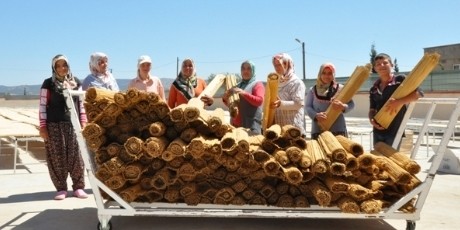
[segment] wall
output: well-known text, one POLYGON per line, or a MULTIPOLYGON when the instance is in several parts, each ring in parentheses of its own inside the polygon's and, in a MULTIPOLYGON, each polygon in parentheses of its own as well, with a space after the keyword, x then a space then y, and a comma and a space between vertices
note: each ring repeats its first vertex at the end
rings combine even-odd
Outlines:
POLYGON ((460 64, 460 44, 451 44, 453 45, 448 45, 432 47, 424 48, 424 52, 436 52, 440 54, 441 56, 439 63, 439 64, 435 70, 453 70, 453 65, 456 64, 460 64))
MULTIPOLYGON (((353 97, 355 104, 355 108, 351 111, 346 114, 346 116, 351 117, 358 117, 367 118, 368 114, 369 106, 369 93, 358 93, 353 97)), ((433 115, 433 119, 448 120, 450 119, 450 116, 454 109, 454 105, 438 105, 433 115)), ((426 104, 417 104, 412 114, 411 118, 425 118, 426 113, 430 106, 426 104)), ((432 98, 460 98, 460 93, 425 93, 425 99, 432 98)), ((222 103, 222 98, 214 98, 214 104, 207 109, 214 109, 218 107, 222 108, 227 111, 227 107, 222 103)))
MULTIPOLYGON (((355 103, 355 107, 353 110, 346 114, 346 116, 355 117, 367 117, 369 108, 369 93, 357 93, 353 98, 355 103)), ((438 105, 433 115, 433 119, 449 120, 450 116, 454 109, 454 105, 438 105)), ((426 113, 430 106, 426 104, 417 104, 411 116, 411 117, 416 118, 425 118, 426 113)), ((425 92, 424 99, 433 98, 460 98, 460 93, 429 93, 425 92)))

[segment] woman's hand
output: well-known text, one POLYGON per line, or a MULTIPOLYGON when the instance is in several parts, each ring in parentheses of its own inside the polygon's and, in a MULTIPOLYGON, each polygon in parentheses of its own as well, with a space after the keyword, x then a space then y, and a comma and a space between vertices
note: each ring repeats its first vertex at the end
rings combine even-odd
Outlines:
POLYGON ((345 110, 347 106, 345 105, 347 104, 345 104, 340 101, 336 99, 334 99, 331 104, 332 104, 332 108, 336 110, 343 111, 345 110))
POLYGON ((45 142, 47 141, 49 137, 47 127, 40 127, 39 134, 40 134, 40 138, 41 136, 45 142))
POLYGON ((223 95, 222 98, 224 102, 228 102, 231 92, 231 89, 227 90, 226 90, 223 95))
POLYGON ((325 112, 321 112, 317 113, 315 117, 318 122, 323 122, 327 120, 327 116, 325 112))
POLYGON ((214 101, 212 97, 210 97, 207 95, 203 95, 200 99, 206 104, 204 105, 210 106, 212 105, 214 101))
POLYGON ((281 99, 280 101, 279 99, 275 101, 270 104, 270 108, 273 109, 279 108, 281 104, 281 99))
POLYGON ((233 93, 239 94, 243 92, 243 90, 242 89, 237 87, 234 87, 230 89, 232 92, 233 93))

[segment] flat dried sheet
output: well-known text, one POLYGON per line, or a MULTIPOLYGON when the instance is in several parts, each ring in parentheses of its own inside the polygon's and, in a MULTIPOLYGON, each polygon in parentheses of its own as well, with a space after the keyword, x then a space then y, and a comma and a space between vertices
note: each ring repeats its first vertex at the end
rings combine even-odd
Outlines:
POLYGON ((34 126, 39 127, 38 113, 38 109, 36 110, 36 114, 35 118, 28 115, 32 113, 26 113, 27 110, 23 109, 4 108, 0 108, 0 117, 2 117, 8 120, 29 124, 34 126))
POLYGON ((24 137, 39 136, 39 131, 34 126, 18 122, 12 122, 8 123, 0 123, 0 136, 7 137, 7 136, 24 137))

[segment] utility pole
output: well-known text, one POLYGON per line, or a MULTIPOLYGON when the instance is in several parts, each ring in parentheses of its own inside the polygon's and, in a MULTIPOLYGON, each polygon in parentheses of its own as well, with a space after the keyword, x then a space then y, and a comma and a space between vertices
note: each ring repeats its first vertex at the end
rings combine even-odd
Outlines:
POLYGON ((177 57, 176 66, 176 78, 178 76, 179 68, 179 57, 177 57))
POLYGON ((302 41, 297 38, 295 40, 299 43, 301 44, 302 48, 302 61, 303 73, 303 77, 304 83, 306 79, 305 66, 305 42, 302 41))
MULTIPOLYGON (((306 87, 306 82, 305 65, 305 43, 297 38, 295 38, 295 42, 296 41, 302 45, 302 60, 303 78, 303 85, 304 83, 306 87)), ((306 105, 306 96, 308 92, 307 88, 305 87, 306 88, 305 92, 304 103, 304 116, 303 121, 304 129, 306 133, 305 134, 307 133, 307 127, 306 116, 305 116, 307 112, 306 105)))

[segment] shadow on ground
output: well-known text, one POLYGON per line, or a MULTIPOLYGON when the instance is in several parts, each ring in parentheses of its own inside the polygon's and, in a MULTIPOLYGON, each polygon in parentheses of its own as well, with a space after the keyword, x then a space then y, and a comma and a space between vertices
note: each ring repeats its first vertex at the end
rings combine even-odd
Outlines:
MULTIPOLYGON (((252 230, 256 229, 273 230, 285 229, 288 225, 290 230, 337 229, 362 229, 385 230, 396 230, 383 220, 353 219, 291 219, 269 218, 265 219, 245 218, 240 219, 230 218, 212 218, 204 217, 200 218, 170 217, 136 216, 115 216, 111 218, 112 229, 133 230, 153 229, 170 230, 184 230, 185 225, 187 230, 215 230, 213 229, 226 230, 234 229, 243 230, 252 230)), ((38 213, 34 212, 25 212, 1 226, 0 229, 7 228, 18 230, 24 230, 28 229, 41 230, 68 229, 66 230, 97 229, 98 223, 97 208, 83 208, 81 209, 66 210, 58 209, 49 209, 38 213), (28 219, 22 222, 21 219, 28 219)))
MULTIPOLYGON (((45 191, 43 192, 27 193, 11 195, 11 196, 4 198, 0 197, 0 203, 5 204, 11 203, 26 202, 44 201, 48 201, 53 197, 56 195, 56 191, 45 191)), ((88 195, 92 195, 92 190, 88 189, 85 189, 85 191, 88 195)), ((70 190, 68 193, 68 198, 72 198, 72 193, 70 190)))

